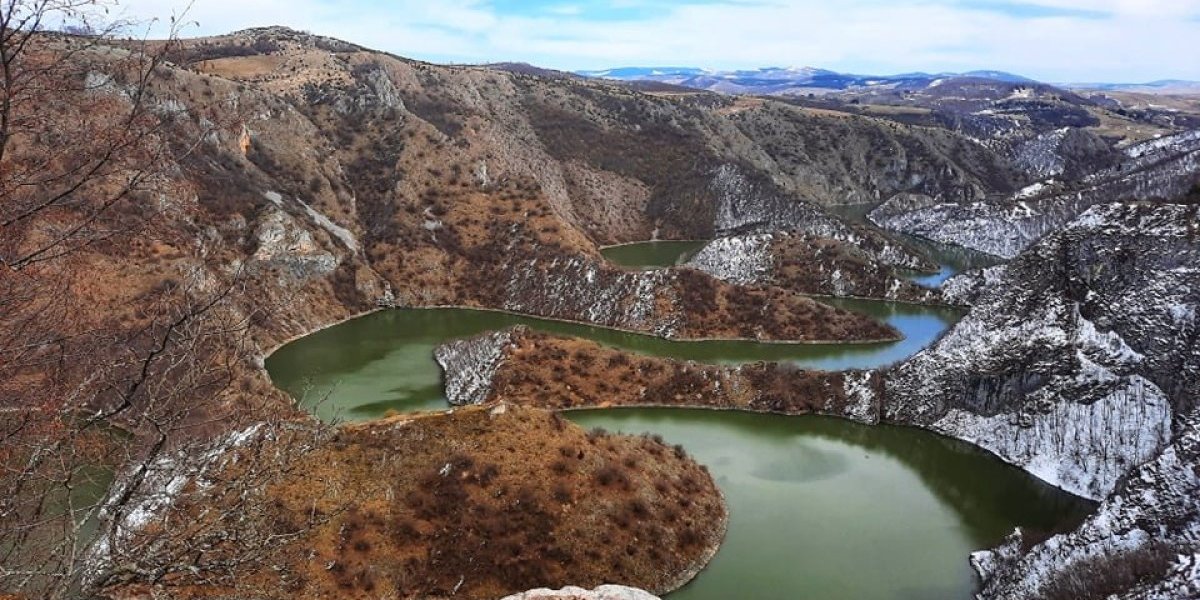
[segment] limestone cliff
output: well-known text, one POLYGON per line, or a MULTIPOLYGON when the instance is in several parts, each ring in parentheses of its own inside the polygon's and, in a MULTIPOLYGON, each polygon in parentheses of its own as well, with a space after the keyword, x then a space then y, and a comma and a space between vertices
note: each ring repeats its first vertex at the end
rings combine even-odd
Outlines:
POLYGON ((1198 455, 1195 412, 1200 403, 1200 330, 1195 319, 1200 302, 1200 214, 1195 206, 1152 203, 1117 203, 1093 207, 1058 232, 1038 242, 1008 264, 960 276, 947 283, 946 294, 973 305, 971 312, 934 345, 893 368, 873 372, 819 373, 761 364, 732 367, 702 365, 649 357, 634 357, 579 341, 524 335, 507 346, 488 390, 492 397, 518 397, 555 407, 619 404, 695 405, 786 413, 823 412, 867 421, 911 424, 972 442, 1066 490, 1103 501, 1097 513, 1076 531, 1042 540, 1017 537, 999 549, 973 558, 986 583, 981 598, 1047 598, 1080 597, 1169 598, 1194 596, 1197 558, 1200 554, 1200 507, 1196 501, 1198 455))
POLYGON ((1070 491, 1095 498, 1106 497, 1125 473, 1156 455, 1170 440, 1174 416, 1194 407, 1200 357, 1196 350, 1195 308, 1200 302, 1200 253, 1195 208, 1178 205, 1115 204, 1095 207, 1061 231, 1035 245, 1010 264, 991 272, 970 313, 937 344, 894 369, 888 376, 885 420, 917 424, 972 441, 1070 491))
POLYGON ((871 213, 871 219, 883 227, 947 243, 960 245, 1010 259, 1040 238, 1061 228, 1091 206, 1116 201, 1173 199, 1184 196, 1200 179, 1200 131, 1189 131, 1127 147, 1118 164, 1095 171, 1075 181, 1063 181, 1051 178, 1035 183, 1007 196, 967 202, 945 202, 926 197, 915 201, 911 198, 897 197, 884 203, 871 213))

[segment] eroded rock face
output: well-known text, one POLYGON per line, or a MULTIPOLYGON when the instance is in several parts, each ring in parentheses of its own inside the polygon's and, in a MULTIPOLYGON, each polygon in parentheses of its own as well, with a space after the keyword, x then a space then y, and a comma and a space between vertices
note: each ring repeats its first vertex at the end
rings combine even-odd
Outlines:
POLYGON ((491 389, 493 380, 505 356, 506 350, 512 343, 514 338, 524 328, 510 329, 488 333, 476 338, 453 341, 439 346, 435 351, 435 358, 445 373, 445 394, 451 403, 457 405, 480 404, 486 401, 491 389))
POLYGON ((332 319, 279 310, 270 326, 283 338, 373 306, 464 306, 495 309, 621 328, 663 336, 828 339, 878 339, 895 333, 868 319, 829 311, 805 298, 769 290, 738 289, 696 271, 631 273, 607 264, 597 252, 596 242, 630 241, 691 230, 710 236, 715 225, 714 171, 730 170, 732 181, 757 181, 755 188, 733 185, 721 200, 752 205, 758 195, 805 208, 775 220, 804 228, 812 218, 842 235, 885 243, 841 223, 771 178, 772 160, 713 108, 646 95, 608 84, 531 77, 485 68, 437 67, 282 28, 267 28, 182 44, 194 61, 168 66, 173 75, 157 81, 162 97, 178 100, 208 143, 192 151, 183 134, 178 142, 188 160, 167 170, 196 200, 165 230, 190 232, 196 223, 208 230, 199 260, 232 273, 248 265, 287 297, 306 285, 312 293, 296 303, 314 307, 317 294, 336 299, 332 319), (237 112, 220 116, 187 100, 203 90, 237 112))
POLYGON ((1120 162, 1121 155, 1099 136, 1091 131, 1074 127, 1064 127, 1034 137, 1016 145, 1012 152, 1016 164, 1039 181, 1054 177, 1069 180, 1076 180, 1102 169, 1109 168, 1120 162))
POLYGON ((935 345, 888 373, 885 420, 918 424, 982 446, 1064 488, 1095 499, 1108 495, 1124 473, 1156 455, 1170 441, 1172 416, 1195 405, 1200 356, 1195 348, 1195 308, 1200 302, 1200 251, 1197 242, 1196 208, 1177 205, 1118 204, 1095 207, 1059 233, 1038 244, 1009 265, 983 273, 973 291, 952 292, 975 297, 973 311, 935 345))
MULTIPOLYGON (((777 178, 805 198, 822 205, 871 203, 899 194, 919 194, 945 202, 978 200, 989 194, 1010 192, 1016 182, 1004 156, 989 145, 966 137, 972 134, 964 118, 944 127, 897 127, 884 119, 849 119, 823 111, 812 111, 796 106, 745 99, 737 103, 730 119, 742 133, 762 146, 778 167, 777 178)), ((994 131, 980 136, 987 138, 1002 135, 994 131)))
POLYGON ((1125 484, 1102 503, 1096 513, 1075 531, 1052 537, 1024 553, 1022 534, 1018 531, 1002 547, 974 554, 971 560, 986 582, 980 596, 986 600, 1031 600, 1043 598, 1088 597, 1167 600, 1200 596, 1200 474, 1200 415, 1194 412, 1183 419, 1177 439, 1153 460, 1133 470, 1125 484))
MULTIPOLYGON (((1195 314, 1200 302, 1200 233, 1195 206, 1120 204, 1094 207, 1065 229, 1030 249, 1005 269, 988 274, 977 310, 968 319, 986 317, 992 333, 1015 327, 997 318, 1001 302, 1013 302, 1016 307, 1065 302, 1071 309, 1067 319, 1045 319, 1061 307, 1038 312, 1041 332, 1068 332, 1066 347, 1058 340, 1043 340, 1043 347, 1056 348, 1055 355, 1030 355, 1013 342, 1007 350, 987 336, 978 336, 972 354, 980 360, 1004 361, 1027 355, 1007 371, 1024 365, 1028 394, 986 392, 976 383, 977 398, 996 400, 991 418, 980 407, 951 409, 932 424, 948 434, 974 439, 1017 463, 1063 486, 1104 500, 1095 514, 1076 530, 1035 544, 1018 533, 999 548, 974 555, 972 561, 984 580, 983 600, 1093 597, 1167 599, 1196 597, 1200 592, 1200 443, 1197 384, 1200 361, 1195 314), (1061 363, 1074 349, 1074 358, 1065 373, 1045 377, 1045 367, 1061 363), (1042 265, 1040 278, 1031 268, 1042 265)), ((940 376, 926 368, 924 353, 900 368, 921 377, 940 376)), ((928 353, 949 358, 941 343, 928 353)), ((1017 392, 1018 378, 1006 377, 1010 392, 1017 392)))
POLYGON ((295 278, 302 279, 323 276, 333 271, 338 265, 338 259, 315 242, 310 232, 299 224, 295 219, 281 210, 275 209, 269 211, 259 220, 255 229, 255 238, 258 245, 250 259, 256 263, 281 267, 289 271, 295 278))
POLYGON ((882 227, 928 238, 940 242, 959 245, 1007 258, 1013 257, 1045 235, 1059 229, 1092 206, 1114 201, 1147 200, 1182 197, 1195 183, 1200 167, 1200 131, 1191 131, 1128 147, 1121 162, 1112 167, 1098 171, 1069 184, 1049 180, 1035 184, 1005 198, 959 203, 938 202, 915 204, 905 198, 890 200, 871 213, 871 219, 882 227))
POLYGON ((1006 265, 996 265, 996 266, 973 270, 961 273, 945 281, 939 289, 945 301, 952 304, 967 306, 973 305, 985 292, 998 286, 1006 269, 1006 265))
POLYGON ((789 232, 833 239, 853 245, 887 265, 918 270, 936 270, 936 266, 918 253, 870 229, 845 222, 826 213, 816 206, 787 195, 771 182, 754 176, 733 165, 725 164, 716 170, 709 185, 716 197, 715 231, 719 238, 738 235, 789 232))

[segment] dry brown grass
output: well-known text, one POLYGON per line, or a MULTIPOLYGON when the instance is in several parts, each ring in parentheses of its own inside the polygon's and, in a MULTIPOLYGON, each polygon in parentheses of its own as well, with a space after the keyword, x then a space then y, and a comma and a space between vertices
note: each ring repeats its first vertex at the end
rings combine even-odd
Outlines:
POLYGON ((630 406, 687 406, 791 414, 819 413, 844 414, 848 401, 845 391, 845 373, 804 370, 775 363, 758 362, 734 368, 632 354, 584 340, 524 330, 518 334, 494 378, 489 399, 554 409, 630 406))
MULTIPOLYGON (((242 527, 294 531, 315 514, 328 520, 299 538, 283 542, 257 568, 240 571, 233 586, 199 586, 183 575, 158 588, 181 599, 220 596, 234 589, 273 598, 427 598, 432 597, 493 598, 535 587, 587 586, 618 582, 662 592, 675 588, 710 559, 724 532, 727 510, 707 470, 651 439, 588 432, 553 413, 507 405, 465 408, 449 414, 390 419, 346 427, 283 469, 288 474, 266 491, 270 516, 242 527)), ((127 586, 122 592, 149 591, 148 585, 127 586)))
POLYGON ((1115 597, 1131 591, 1141 585, 1150 584, 1163 578, 1178 555, 1176 549, 1162 542, 1152 541, 1137 548, 1088 558, 1076 561, 1061 571, 1050 575, 1049 581, 1038 597, 1043 600, 1098 600, 1115 597))
POLYGON ((230 79, 250 79, 264 77, 280 68, 284 63, 286 59, 283 55, 256 55, 240 57, 229 57, 204 60, 198 63, 195 68, 202 73, 214 75, 230 79))
POLYGON ((772 275, 772 284, 792 291, 817 295, 880 298, 918 303, 936 303, 941 301, 940 291, 923 288, 901 278, 895 269, 880 263, 855 246, 831 239, 792 234, 780 237, 772 244, 771 253, 776 256, 776 267, 772 275), (834 281, 833 274, 838 272, 838 282, 834 281))

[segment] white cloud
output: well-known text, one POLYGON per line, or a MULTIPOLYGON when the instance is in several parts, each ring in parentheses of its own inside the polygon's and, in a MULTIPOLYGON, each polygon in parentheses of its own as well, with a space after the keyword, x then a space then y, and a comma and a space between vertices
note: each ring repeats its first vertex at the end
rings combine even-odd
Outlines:
MULTIPOLYGON (((361 44, 417 58, 476 62, 521 60, 555 68, 597 68, 636 64, 679 64, 719 68, 806 64, 834 69, 877 73, 920 70, 1004 69, 1048 80, 1146 80, 1171 77, 1200 79, 1200 64, 1192 41, 1200 38, 1200 0, 1031 0, 1019 4, 1113 14, 1108 18, 1085 18, 1066 15, 1023 18, 988 1, 986 11, 957 0, 845 0, 835 3, 819 0, 684 4, 635 20, 588 20, 578 3, 550 5, 535 17, 501 13, 484 0, 361 0, 355 3, 321 0, 196 0, 189 17, 200 22, 198 33, 215 34, 250 26, 281 24, 339 37, 361 44)), ((123 0, 127 13, 145 17, 170 11, 161 0, 123 0)), ((638 6, 637 0, 623 0, 625 6, 638 6)))

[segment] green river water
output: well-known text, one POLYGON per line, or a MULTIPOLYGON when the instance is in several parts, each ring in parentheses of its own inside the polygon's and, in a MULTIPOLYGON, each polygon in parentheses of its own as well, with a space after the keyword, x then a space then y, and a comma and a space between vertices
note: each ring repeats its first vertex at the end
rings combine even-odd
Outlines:
POLYGON ((602 253, 611 263, 630 268, 649 269, 673 266, 684 263, 708 243, 702 240, 692 241, 658 241, 612 246, 602 249, 602 253))
MULTIPOLYGON (((571 412, 569 417, 584 426, 631 433, 658 432, 670 443, 679 443, 710 470, 727 499, 731 515, 728 537, 711 565, 694 582, 669 596, 669 600, 784 599, 969 599, 978 584, 966 558, 970 552, 996 544, 1016 526, 1049 531, 1075 523, 1091 508, 1090 504, 1053 488, 969 445, 913 428, 870 426, 825 417, 761 415, 684 409, 613 409, 571 412)), ((719 363, 777 360, 823 369, 868 368, 894 363, 929 345, 962 315, 961 311, 873 301, 822 300, 885 320, 906 334, 904 341, 882 344, 767 344, 741 341, 677 342, 601 328, 467 309, 390 310, 355 319, 285 345, 267 359, 266 365, 276 385, 298 398, 324 419, 367 419, 393 411, 446 409, 440 371, 431 353, 442 342, 516 324, 586 338, 641 353, 719 363)), ((619 250, 626 266, 674 264, 688 249, 654 243, 639 258, 637 245, 605 249, 606 257, 619 250)))

